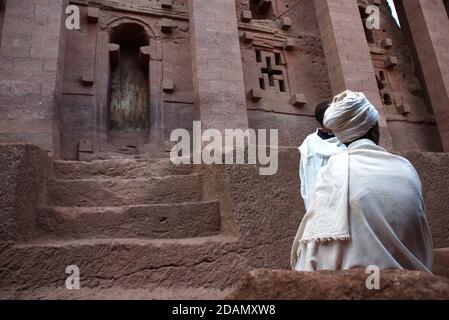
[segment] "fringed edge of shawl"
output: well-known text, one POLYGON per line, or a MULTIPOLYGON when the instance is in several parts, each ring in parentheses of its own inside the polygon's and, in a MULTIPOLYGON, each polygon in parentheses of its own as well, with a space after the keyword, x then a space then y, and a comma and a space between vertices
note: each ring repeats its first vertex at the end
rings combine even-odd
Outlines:
MULTIPOLYGON (((351 236, 347 235, 338 235, 338 236, 318 237, 311 237, 298 240, 300 244, 303 243, 305 244, 313 242, 322 242, 324 243, 334 241, 347 241, 351 240, 351 236)), ((299 258, 301 251, 301 246, 298 246, 297 253, 297 257, 299 258)))
POLYGON ((351 240, 351 236, 347 235, 340 235, 336 236, 318 237, 314 237, 304 238, 299 240, 300 243, 321 242, 341 241, 346 241, 351 240))

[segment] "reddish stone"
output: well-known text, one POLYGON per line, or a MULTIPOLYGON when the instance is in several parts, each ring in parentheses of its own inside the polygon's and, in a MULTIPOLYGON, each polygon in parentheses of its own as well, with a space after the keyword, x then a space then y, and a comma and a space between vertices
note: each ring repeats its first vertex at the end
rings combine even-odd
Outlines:
POLYGON ((160 28, 163 33, 171 33, 173 28, 173 24, 171 20, 167 19, 162 19, 160 24, 160 28))
POLYGON ((171 9, 173 5, 173 0, 161 0, 159 1, 162 8, 167 9, 171 9))
POLYGON ((290 97, 290 103, 296 107, 300 107, 304 106, 307 102, 306 96, 303 94, 296 94, 290 97))
POLYGON ((308 272, 299 272, 264 270, 257 270, 249 273, 243 278, 235 290, 225 299, 232 300, 424 300, 445 300, 449 299, 449 279, 441 277, 435 277, 424 273, 413 271, 381 271, 380 276, 380 289, 369 290, 366 286, 366 281, 369 275, 363 270, 337 271, 308 272))
POLYGON ((97 8, 89 7, 88 10, 87 16, 89 24, 90 23, 97 23, 99 19, 100 14, 100 10, 97 8))
POLYGON ((174 81, 171 79, 164 79, 162 84, 162 88, 164 92, 171 93, 174 91, 174 81))
POLYGON ((395 67, 398 63, 398 61, 397 57, 393 56, 388 56, 386 60, 385 61, 385 67, 387 68, 391 68, 395 67))
POLYGON ((292 26, 292 22, 291 18, 287 17, 286 18, 285 16, 281 18, 281 28, 284 30, 289 30, 292 26))
POLYGON ((89 86, 93 85, 95 80, 95 76, 94 72, 90 71, 84 71, 82 77, 82 81, 83 85, 89 86))
POLYGON ((250 43, 254 41, 254 37, 253 33, 249 32, 244 32, 242 36, 243 42, 246 43, 250 43))
POLYGON ((442 248, 440 249, 435 249, 434 254, 434 261, 433 272, 435 275, 442 276, 449 278, 449 248, 442 248))
POLYGON ((242 10, 241 16, 241 20, 242 22, 246 22, 246 23, 251 21, 252 19, 252 14, 250 10, 242 10))

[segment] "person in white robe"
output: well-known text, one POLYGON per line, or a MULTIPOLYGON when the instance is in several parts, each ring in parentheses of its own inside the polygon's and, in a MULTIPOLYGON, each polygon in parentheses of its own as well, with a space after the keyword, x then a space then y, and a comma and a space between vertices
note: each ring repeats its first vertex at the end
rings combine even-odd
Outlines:
POLYGON ((362 93, 346 91, 336 97, 324 116, 324 125, 332 131, 340 141, 346 144, 348 148, 330 158, 328 165, 319 172, 314 192, 308 209, 300 225, 293 245, 291 259, 293 269, 297 271, 341 270, 376 266, 382 270, 389 269, 401 269, 418 270, 431 273, 433 258, 433 244, 426 217, 421 183, 416 171, 410 162, 404 158, 390 153, 378 145, 379 141, 379 115, 375 108, 362 93))
POLYGON ((315 110, 315 117, 320 126, 315 132, 307 137, 299 148, 300 156, 300 162, 299 173, 301 184, 301 195, 304 201, 306 210, 308 209, 310 200, 309 199, 313 193, 318 172, 327 164, 330 157, 335 154, 336 154, 347 147, 339 141, 323 124, 324 114, 330 105, 329 101, 318 104, 315 110))

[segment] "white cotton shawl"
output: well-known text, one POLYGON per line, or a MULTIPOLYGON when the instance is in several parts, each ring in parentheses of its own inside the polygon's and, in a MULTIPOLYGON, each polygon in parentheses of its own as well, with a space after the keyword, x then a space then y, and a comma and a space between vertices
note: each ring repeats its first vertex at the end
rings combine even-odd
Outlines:
POLYGON ((316 180, 319 172, 328 162, 331 156, 338 153, 342 150, 346 149, 346 146, 340 142, 336 137, 325 140, 318 135, 318 129, 316 132, 308 136, 299 148, 300 156, 300 165, 299 172, 301 183, 301 194, 307 211, 309 207, 310 199, 313 195, 316 180))
POLYGON ((333 131, 336 137, 343 143, 349 143, 362 137, 373 127, 379 122, 379 114, 375 107, 372 105, 363 93, 353 92, 348 90, 335 97, 331 105, 327 110, 324 117, 323 123, 325 127, 333 131))
POLYGON ((344 151, 331 157, 327 166, 320 171, 311 205, 302 221, 292 248, 292 267, 299 271, 336 270, 375 265, 383 269, 409 269, 429 272, 432 268, 432 240, 426 218, 420 179, 410 162, 403 158, 389 153, 369 140, 363 139, 353 143, 344 151))
POLYGON ((349 157, 348 150, 342 150, 341 152, 331 157, 327 166, 319 172, 313 195, 309 204, 308 210, 302 221, 298 231, 298 241, 304 242, 317 241, 346 240, 350 240, 350 229, 348 221, 348 209, 349 183, 348 179, 349 167, 349 157), (332 171, 328 170, 329 165, 334 169, 332 171))

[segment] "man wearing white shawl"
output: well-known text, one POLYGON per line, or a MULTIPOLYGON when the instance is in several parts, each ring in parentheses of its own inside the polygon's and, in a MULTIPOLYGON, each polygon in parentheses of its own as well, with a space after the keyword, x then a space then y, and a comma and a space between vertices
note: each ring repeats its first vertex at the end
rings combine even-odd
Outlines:
POLYGON ((426 218, 420 180, 413 166, 406 159, 389 153, 379 145, 379 114, 375 108, 362 93, 346 91, 336 97, 324 116, 324 126, 332 131, 341 142, 347 145, 347 149, 331 157, 327 166, 320 171, 309 207, 298 230, 292 249, 292 268, 297 271, 343 270, 374 265, 382 269, 403 269, 418 270, 431 273, 432 267, 432 257, 433 245, 426 218))
POLYGON ((315 110, 315 117, 320 127, 312 134, 307 137, 299 148, 300 156, 300 163, 299 172, 301 184, 301 195, 304 201, 306 210, 308 209, 310 200, 309 199, 313 196, 313 192, 315 187, 315 182, 319 172, 327 163, 331 156, 340 152, 341 150, 346 148, 329 130, 324 127, 323 123, 325 112, 330 106, 329 101, 318 104, 315 110))

